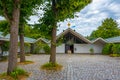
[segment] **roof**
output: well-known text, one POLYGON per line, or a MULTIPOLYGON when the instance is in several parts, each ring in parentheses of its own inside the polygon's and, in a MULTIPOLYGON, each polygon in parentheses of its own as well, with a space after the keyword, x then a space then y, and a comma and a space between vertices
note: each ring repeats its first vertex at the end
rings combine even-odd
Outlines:
POLYGON ((120 43, 120 36, 116 36, 118 37, 114 37, 106 39, 105 40, 109 43, 120 43))
POLYGON ((95 43, 99 41, 99 42, 103 43, 107 43, 107 41, 100 37, 91 42, 94 43, 95 43))
POLYGON ((50 40, 44 38, 40 38, 35 41, 36 42, 37 42, 41 40, 46 43, 50 43, 50 40))
POLYGON ((67 34, 69 32, 76 36, 82 40, 88 43, 90 43, 92 42, 80 34, 70 28, 69 28, 67 29, 63 32, 58 35, 57 38, 58 39, 63 35, 67 34))
POLYGON ((9 39, 2 35, 3 33, 4 32, 0 32, 0 41, 9 41, 9 39))
POLYGON ((37 40, 32 38, 26 37, 24 37, 24 41, 27 43, 33 43, 37 40))
MULTIPOLYGON (((0 32, 0 40, 5 41, 9 41, 10 39, 10 34, 8 34, 5 36, 1 35, 4 33, 2 32, 0 32)), ((29 43, 33 43, 37 40, 32 38, 26 37, 24 37, 24 42, 29 43)), ((18 40, 19 42, 19 38, 18 36, 18 40)))

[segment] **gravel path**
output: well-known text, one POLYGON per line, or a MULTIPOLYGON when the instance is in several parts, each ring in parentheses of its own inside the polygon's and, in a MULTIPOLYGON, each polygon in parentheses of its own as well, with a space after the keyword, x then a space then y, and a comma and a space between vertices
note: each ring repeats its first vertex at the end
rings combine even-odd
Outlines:
MULTIPOLYGON (((27 60, 30 60, 35 62, 36 63, 25 65, 21 65, 19 66, 31 73, 30 77, 26 79, 29 80, 120 80, 120 58, 114 58, 106 56, 100 55, 85 55, 75 54, 71 55, 63 54, 57 54, 57 61, 58 63, 63 65, 63 70, 61 71, 56 71, 58 72, 52 71, 47 71, 40 70, 40 66, 45 63, 49 61, 49 55, 37 55, 27 56, 27 60)), ((0 62, 0 73, 5 72, 7 68, 7 62, 0 62)))

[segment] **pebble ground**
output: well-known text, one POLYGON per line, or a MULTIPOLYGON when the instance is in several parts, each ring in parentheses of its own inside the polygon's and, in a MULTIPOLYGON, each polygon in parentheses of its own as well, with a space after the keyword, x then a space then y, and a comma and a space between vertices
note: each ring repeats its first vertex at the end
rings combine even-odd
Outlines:
MULTIPOLYGON (((27 80, 120 80, 120 58, 118 58, 100 55, 87 55, 73 54, 69 55, 65 54, 57 54, 57 62, 62 65, 63 65, 63 69, 60 71, 44 71, 40 69, 40 66, 45 63, 49 61, 49 55, 37 55, 27 56, 26 59, 34 62, 33 64, 23 65, 19 65, 19 67, 21 67, 30 73, 31 73, 30 77, 27 78, 27 80)), ((0 73, 6 72, 7 68, 7 62, 0 62, 0 73)))

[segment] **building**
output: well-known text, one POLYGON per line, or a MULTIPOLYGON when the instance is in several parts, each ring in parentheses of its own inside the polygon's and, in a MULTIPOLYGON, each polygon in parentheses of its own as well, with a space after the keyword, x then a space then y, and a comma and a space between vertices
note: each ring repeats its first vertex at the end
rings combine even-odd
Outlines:
MULTIPOLYGON (((37 40, 32 38, 26 37, 24 37, 25 47, 25 53, 29 53, 33 50, 31 50, 31 45, 35 43, 34 42, 37 40)), ((2 32, 0 32, 0 54, 2 54, 2 51, 1 46, 7 42, 11 41, 10 40, 10 34, 8 34, 5 36, 1 35, 4 33, 2 32)), ((4 51, 3 53, 4 55, 8 55, 8 51, 4 51)), ((20 48, 18 44, 18 52, 20 52, 20 48)), ((19 36, 18 38, 18 43, 19 41, 19 36)))
MULTIPOLYGON (((120 36, 116 37, 108 38, 109 39, 98 38, 94 40, 91 41, 86 38, 80 34, 70 28, 68 28, 58 35, 57 36, 57 42, 56 53, 62 53, 64 54, 69 52, 73 54, 79 53, 82 54, 80 53, 84 54, 91 53, 90 49, 91 51, 91 48, 94 52, 94 54, 101 54, 102 52, 102 50, 106 43, 120 43, 120 36)), ((32 52, 36 49, 40 51, 36 51, 40 53, 45 53, 44 49, 41 49, 41 46, 39 50, 38 48, 39 48, 38 44, 48 44, 49 46, 51 45, 50 42, 52 41, 42 38, 40 38, 36 40, 37 39, 27 38, 29 37, 24 37, 25 41, 25 43, 31 44, 28 46, 27 44, 25 47, 25 52, 28 53, 32 52), (33 46, 30 46, 31 45, 33 46)), ((9 41, 10 37, 8 33, 8 35, 4 37, 3 35, 2 37, 2 32, 0 32, 0 45, 4 44, 4 42, 9 41)), ((19 53, 19 49, 18 47, 18 51, 19 53)), ((1 48, 0 50, 1 52, 1 48)))
POLYGON ((70 29, 72 28, 69 28, 65 30, 57 36, 57 43, 61 37, 63 40, 61 44, 62 45, 57 46, 56 51, 56 53, 67 53, 69 51, 74 54, 77 53, 90 53, 90 49, 92 48, 93 49, 95 54, 98 54, 102 52, 102 49, 107 42, 103 39, 101 38, 99 38, 95 39, 97 40, 91 41, 84 37, 80 34, 76 32, 77 31, 70 29))
MULTIPOLYGON (((120 43, 120 36, 116 37, 108 38, 109 39, 98 38, 94 40, 91 41, 86 38, 80 34, 76 32, 77 31, 70 29, 72 28, 69 28, 63 31, 63 32, 58 35, 57 36, 57 42, 56 53, 62 53, 64 54, 70 52, 73 54, 79 53, 82 54, 87 54, 92 52, 89 50, 93 49, 94 50, 94 54, 101 54, 102 52, 102 50, 106 43, 120 43)), ((42 38, 40 38, 34 43, 39 42, 39 40, 43 41, 44 42, 50 46, 50 41, 42 38)), ((42 53, 45 51, 40 52, 42 53)))

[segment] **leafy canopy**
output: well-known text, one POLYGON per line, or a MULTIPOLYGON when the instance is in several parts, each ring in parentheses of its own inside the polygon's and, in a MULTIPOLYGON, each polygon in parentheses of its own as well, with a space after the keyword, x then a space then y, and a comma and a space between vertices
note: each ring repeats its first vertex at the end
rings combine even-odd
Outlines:
POLYGON ((118 27, 118 23, 114 20, 111 18, 106 18, 102 23, 102 25, 98 27, 98 29, 92 32, 90 36, 91 39, 94 39, 100 37, 104 38, 108 38, 118 36, 120 35, 120 29, 118 27))
POLYGON ((8 21, 4 20, 1 20, 0 23, 0 31, 4 33, 2 34, 3 36, 7 35, 10 31, 10 23, 9 25, 8 21))
POLYGON ((52 7, 51 1, 45 4, 47 5, 44 7, 44 17, 40 18, 39 22, 40 22, 39 26, 38 23, 35 27, 41 31, 42 33, 43 31, 43 35, 49 37, 49 38, 52 36, 48 36, 52 34, 51 33, 52 29, 55 21, 55 23, 62 21, 63 21, 68 18, 74 18, 74 13, 78 12, 79 11, 84 8, 87 4, 88 4, 93 0, 54 0, 56 1, 55 3, 55 7, 56 11, 57 12, 53 12, 52 7), (57 15, 55 17, 54 13, 57 15))

